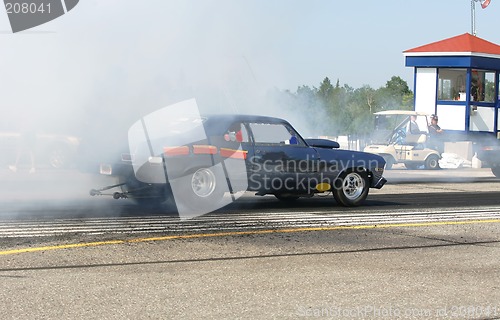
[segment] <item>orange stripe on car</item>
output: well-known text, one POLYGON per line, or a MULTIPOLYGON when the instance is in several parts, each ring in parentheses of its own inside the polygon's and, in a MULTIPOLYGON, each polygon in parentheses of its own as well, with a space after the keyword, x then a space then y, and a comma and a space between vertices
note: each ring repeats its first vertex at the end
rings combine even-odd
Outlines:
POLYGON ((239 159, 246 159, 248 151, 244 150, 239 150, 226 148, 222 148, 221 147, 220 152, 221 157, 239 159))
POLYGON ((212 155, 217 153, 217 148, 216 146, 206 145, 193 145, 193 153, 196 154, 210 154, 212 155))
POLYGON ((165 147, 164 146, 163 151, 166 156, 176 156, 189 155, 190 151, 188 146, 178 146, 176 147, 165 147))

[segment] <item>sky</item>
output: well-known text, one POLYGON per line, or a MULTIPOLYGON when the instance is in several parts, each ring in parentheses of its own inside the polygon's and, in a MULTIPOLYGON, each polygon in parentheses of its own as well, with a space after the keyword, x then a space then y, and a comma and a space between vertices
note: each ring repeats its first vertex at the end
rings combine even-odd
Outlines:
MULTIPOLYGON (((59 18, 29 30, 13 34, 5 10, 0 10, 0 110, 3 120, 30 115, 51 123, 86 129, 103 119, 133 118, 174 102, 195 97, 201 100, 208 110, 230 110, 245 113, 252 110, 273 115, 269 107, 256 98, 273 89, 296 91, 298 86, 318 87, 325 77, 356 88, 366 85, 376 89, 384 85, 393 76, 399 76, 413 88, 413 70, 405 66, 402 51, 471 31, 471 0, 346 1, 322 0, 81 0, 74 9, 59 18)), ((496 25, 500 11, 500 1, 493 0, 485 10, 476 3, 476 18, 477 36, 500 45, 500 35, 496 25)))

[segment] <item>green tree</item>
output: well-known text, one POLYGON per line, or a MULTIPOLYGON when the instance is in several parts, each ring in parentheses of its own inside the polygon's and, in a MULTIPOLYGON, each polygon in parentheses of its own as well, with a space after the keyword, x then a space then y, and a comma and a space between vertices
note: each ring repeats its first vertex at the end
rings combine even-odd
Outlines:
POLYGON ((350 116, 351 120, 349 127, 348 133, 357 135, 362 134, 367 134, 373 127, 373 114, 376 104, 376 91, 369 86, 366 85, 361 88, 354 90, 351 97, 348 107, 348 112, 350 116))
POLYGON ((494 82, 490 81, 487 79, 486 78, 485 85, 485 101, 489 101, 487 102, 494 101, 495 99, 495 87, 494 82))
POLYGON ((388 82, 387 80, 385 87, 380 88, 377 92, 377 99, 379 103, 379 110, 398 109, 411 109, 413 102, 413 93, 409 88, 407 83, 403 79, 398 76, 393 76, 388 82))
POLYGON ((338 78, 334 86, 329 78, 325 77, 318 88, 304 85, 298 87, 294 94, 287 90, 281 92, 281 96, 278 100, 291 111, 297 112, 304 121, 308 123, 311 130, 310 135, 367 135, 371 133, 373 128, 373 112, 389 109, 413 109, 413 93, 404 80, 397 76, 392 76, 385 86, 376 90, 366 85, 356 90, 345 83, 342 87, 338 78))
POLYGON ((318 89, 317 90, 317 97, 327 104, 332 100, 334 93, 334 88, 329 78, 327 76, 321 83, 318 89))

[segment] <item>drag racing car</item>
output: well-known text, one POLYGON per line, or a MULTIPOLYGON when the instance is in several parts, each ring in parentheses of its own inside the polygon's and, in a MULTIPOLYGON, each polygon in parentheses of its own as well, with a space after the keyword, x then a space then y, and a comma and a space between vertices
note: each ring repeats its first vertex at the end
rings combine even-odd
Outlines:
POLYGON ((253 191, 257 195, 270 194, 283 201, 292 201, 302 197, 311 197, 319 193, 331 192, 338 203, 344 206, 358 206, 366 199, 370 188, 381 188, 386 182, 383 173, 385 162, 382 157, 374 154, 339 149, 339 144, 335 141, 319 139, 305 139, 285 120, 271 117, 248 115, 165 116, 161 114, 153 114, 136 122, 128 132, 129 150, 122 153, 115 163, 101 163, 99 167, 100 174, 115 176, 118 183, 107 187, 91 190, 91 195, 111 195, 115 198, 132 198, 143 204, 158 204, 173 198, 177 207, 181 206, 194 210, 210 210, 221 207, 222 199, 234 200, 236 195, 246 191, 253 191))
POLYGON ((29 157, 29 152, 32 152, 37 166, 42 166, 56 169, 69 168, 74 164, 76 159, 80 141, 78 137, 71 135, 54 133, 42 132, 33 133, 32 142, 28 145, 24 142, 26 139, 20 131, 8 131, 0 131, 0 164, 3 166, 11 165, 17 162, 21 165, 28 165, 30 160, 29 157), (21 150, 24 146, 25 150, 21 150))

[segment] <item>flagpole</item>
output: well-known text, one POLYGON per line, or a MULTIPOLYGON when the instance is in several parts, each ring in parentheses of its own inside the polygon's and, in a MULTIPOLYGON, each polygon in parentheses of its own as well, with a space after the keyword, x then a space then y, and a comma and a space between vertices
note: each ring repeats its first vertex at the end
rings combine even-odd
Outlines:
POLYGON ((473 36, 476 36, 476 32, 475 15, 475 2, 479 0, 471 0, 471 31, 473 36))
POLYGON ((476 31, 475 12, 475 2, 480 2, 482 9, 485 9, 490 4, 491 0, 471 0, 471 31, 473 36, 476 36, 476 31))

